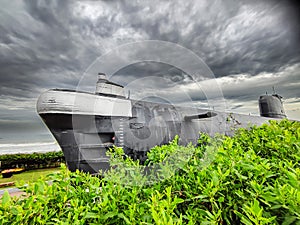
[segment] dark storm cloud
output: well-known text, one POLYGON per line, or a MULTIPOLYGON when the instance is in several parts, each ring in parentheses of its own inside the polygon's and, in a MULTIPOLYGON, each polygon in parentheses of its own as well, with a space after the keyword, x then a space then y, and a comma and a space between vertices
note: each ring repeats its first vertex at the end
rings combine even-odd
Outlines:
POLYGON ((263 71, 269 72, 279 69, 282 64, 299 62, 299 49, 294 46, 299 46, 297 39, 298 32, 297 19, 290 14, 295 11, 288 2, 282 1, 240 1, 228 0, 226 1, 205 1, 175 2, 163 2, 159 4, 145 4, 141 5, 134 1, 121 4, 122 9, 128 13, 124 16, 126 21, 131 21, 131 25, 136 29, 145 29, 151 39, 155 39, 173 41, 193 50, 200 55, 211 68, 217 76, 222 76, 230 74, 249 73, 253 75, 263 71))
POLYGON ((47 2, 39 1, 30 1, 20 2, 15 1, 14 4, 8 5, 5 9, 1 9, 1 23, 0 42, 1 40, 0 63, 1 67, 0 74, 1 87, 0 92, 1 95, 26 96, 31 96, 37 92, 42 88, 49 88, 57 86, 75 86, 78 79, 78 75, 81 71, 86 60, 93 60, 97 55, 94 50, 83 41, 72 34, 71 24, 76 21, 71 18, 71 10, 69 2, 65 1, 51 1, 47 2))
POLYGON ((192 81, 193 79, 191 76, 178 68, 174 67, 173 65, 169 65, 164 63, 146 61, 144 62, 136 63, 125 67, 118 71, 112 76, 112 80, 124 85, 128 84, 137 79, 137 77, 141 77, 141 73, 145 77, 151 76, 156 77, 160 77, 167 81, 170 81, 163 84, 158 84, 157 88, 160 88, 159 85, 180 85, 192 81))
MULTIPOLYGON (((11 3, 1 12, 0 39, 2 43, 1 48, 0 70, 1 94, 21 96, 17 90, 12 93, 9 89, 13 88, 25 91, 25 95, 30 96, 30 92, 38 92, 40 88, 61 87, 74 87, 80 76, 89 64, 98 56, 104 53, 105 49, 140 38, 171 41, 193 50, 200 55, 213 71, 217 77, 233 74, 247 73, 253 75, 263 72, 277 71, 283 65, 299 62, 300 58, 300 49, 296 42, 296 17, 291 3, 284 1, 237 1, 233 0, 221 1, 194 1, 186 2, 168 1, 146 2, 142 4, 138 1, 38 1, 15 2, 11 3)), ((137 68, 132 67, 133 71, 137 68)))

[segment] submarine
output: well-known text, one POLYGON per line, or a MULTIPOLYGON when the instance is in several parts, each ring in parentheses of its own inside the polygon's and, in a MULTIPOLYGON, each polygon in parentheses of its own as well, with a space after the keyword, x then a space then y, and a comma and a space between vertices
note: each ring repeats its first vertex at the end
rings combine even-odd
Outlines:
POLYGON ((125 154, 142 163, 146 160, 148 151, 155 146, 169 143, 177 134, 180 138, 180 144, 185 145, 189 143, 197 144, 199 134, 206 133, 212 136, 218 133, 229 135, 233 135, 236 129, 249 127, 249 125, 260 125, 267 122, 271 119, 281 119, 286 117, 283 107, 282 97, 275 93, 271 95, 266 94, 259 97, 260 116, 254 116, 190 107, 185 107, 164 103, 159 103, 141 100, 135 100, 125 96, 124 87, 108 80, 104 73, 99 73, 95 93, 84 92, 62 89, 51 89, 41 94, 37 101, 37 112, 60 146, 64 154, 67 166, 70 171, 80 170, 88 173, 95 174, 110 169, 109 158, 105 153, 113 146, 122 147, 125 154))

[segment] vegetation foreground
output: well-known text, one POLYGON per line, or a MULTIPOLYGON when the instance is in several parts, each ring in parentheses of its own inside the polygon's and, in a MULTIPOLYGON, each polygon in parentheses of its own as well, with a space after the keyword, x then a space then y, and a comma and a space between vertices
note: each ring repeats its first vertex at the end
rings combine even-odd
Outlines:
POLYGON ((178 146, 178 137, 168 145, 153 148, 149 153, 145 168, 129 158, 124 157, 123 150, 117 147, 110 151, 112 170, 108 171, 103 179, 79 172, 71 173, 63 166, 60 172, 49 176, 34 183, 29 184, 25 189, 28 197, 11 199, 8 193, 4 194, 0 206, 0 224, 300 224, 300 167, 300 123, 284 120, 280 122, 271 121, 269 125, 239 130, 234 137, 228 137, 218 136, 212 139, 206 135, 201 135, 198 146, 178 146), (53 180, 52 185, 48 185, 47 180, 53 180))

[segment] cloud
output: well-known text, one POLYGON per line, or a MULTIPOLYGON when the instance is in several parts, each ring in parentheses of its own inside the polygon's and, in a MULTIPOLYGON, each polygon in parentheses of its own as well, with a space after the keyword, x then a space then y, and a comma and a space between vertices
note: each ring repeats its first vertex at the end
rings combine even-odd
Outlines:
POLYGON ((253 75, 263 72, 269 72, 278 71, 285 64, 290 65, 300 61, 300 51, 299 44, 295 42, 295 20, 288 20, 291 10, 288 3, 270 1, 237 1, 233 0, 221 1, 193 1, 189 2, 175 1, 147 1, 142 4, 138 1, 63 1, 34 1, 25 2, 13 1, 2 9, 0 29, 1 53, 0 64, 0 81, 2 85, 1 94, 12 95, 7 89, 12 88, 19 89, 26 92, 39 92, 42 88, 57 87, 75 87, 83 72, 97 57, 121 44, 136 41, 154 39, 175 42, 199 54, 212 70, 217 77, 243 73, 253 75))
MULTIPOLYGON (((183 82, 185 74, 181 71, 177 71, 180 75, 180 79, 173 82, 169 76, 163 76, 164 70, 156 76, 155 66, 150 67, 148 64, 147 68, 151 75, 137 79, 125 87, 131 90, 131 97, 137 99, 142 99, 151 96, 155 96, 159 98, 167 100, 175 104, 194 105, 196 104, 203 107, 213 108, 221 110, 234 110, 237 112, 257 114, 259 111, 254 112, 253 108, 257 109, 258 105, 257 101, 259 97, 267 92, 270 94, 272 93, 272 87, 274 86, 277 93, 283 96, 285 100, 294 99, 293 101, 288 101, 287 104, 297 103, 300 97, 300 63, 287 67, 283 67, 277 72, 270 73, 264 72, 258 74, 254 76, 250 74, 229 75, 212 79, 207 79, 196 82, 195 80, 189 79, 183 82), (226 108, 218 107, 222 99, 227 102, 226 108), (217 84, 222 91, 219 94, 215 93, 217 84)), ((132 71, 139 73, 141 69, 138 64, 126 68, 124 72, 128 73, 132 71)), ((163 65, 157 68, 163 68, 163 65)))

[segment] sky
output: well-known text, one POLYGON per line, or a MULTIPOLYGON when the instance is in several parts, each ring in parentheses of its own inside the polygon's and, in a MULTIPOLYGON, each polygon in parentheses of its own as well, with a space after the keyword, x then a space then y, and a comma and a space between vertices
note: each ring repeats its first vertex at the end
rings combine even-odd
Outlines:
MULTIPOLYGON (((266 92, 271 93, 274 85, 276 92, 283 96, 284 105, 288 118, 300 120, 300 10, 297 1, 285 0, 212 0, 186 1, 147 0, 109 1, 74 1, 0 0, 0 80, 0 143, 15 142, 38 142, 54 140, 36 113, 36 102, 39 95, 48 89, 55 88, 76 89, 88 79, 87 72, 93 71, 91 65, 103 65, 98 61, 109 54, 112 60, 104 66, 109 70, 113 63, 135 54, 140 61, 125 60, 120 68, 109 75, 110 79, 132 89, 132 98, 151 98, 150 93, 154 93, 164 99, 173 103, 185 104, 187 99, 196 105, 206 107, 208 102, 205 97, 210 96, 213 103, 219 103, 212 95, 217 85, 226 103, 225 110, 245 114, 258 115, 258 97, 266 92), (196 66, 189 61, 189 54, 199 57, 199 62, 196 66), (144 61, 140 54, 152 54, 153 59, 144 61), (184 53, 179 56, 172 51, 173 48, 184 53), (172 45, 171 49, 163 47, 172 45), (205 73, 209 73, 209 77, 205 77, 205 73)), ((93 79, 89 80, 89 85, 96 80, 96 73, 93 79)))

